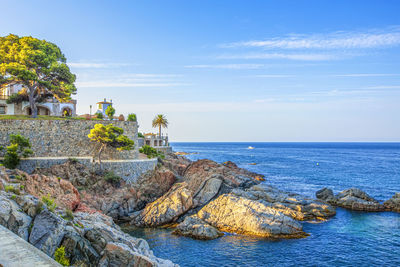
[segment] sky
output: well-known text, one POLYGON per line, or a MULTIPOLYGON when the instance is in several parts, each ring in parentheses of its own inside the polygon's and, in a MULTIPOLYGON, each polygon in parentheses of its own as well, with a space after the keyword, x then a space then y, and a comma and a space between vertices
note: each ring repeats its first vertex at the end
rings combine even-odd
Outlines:
POLYGON ((293 141, 297 142, 400 141, 400 15, 400 1, 381 0, 345 1, 283 1, 194 0, 98 1, 1 1, 0 37, 11 33, 23 36, 31 36, 53 42, 61 48, 73 73, 77 74, 77 110, 79 114, 89 113, 89 106, 105 98, 112 99, 117 114, 137 113, 140 132, 158 131, 151 127, 151 120, 157 114, 165 114, 169 121, 167 132, 171 141, 198 142, 208 141, 277 142, 293 141))

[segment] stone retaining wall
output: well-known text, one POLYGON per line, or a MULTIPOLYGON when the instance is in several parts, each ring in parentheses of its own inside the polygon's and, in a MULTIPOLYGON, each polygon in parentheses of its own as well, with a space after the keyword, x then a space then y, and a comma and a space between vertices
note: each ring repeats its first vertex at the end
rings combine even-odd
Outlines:
MULTIPOLYGON (((129 183, 134 183, 140 175, 150 170, 154 170, 157 165, 157 159, 155 158, 153 159, 119 160, 108 160, 102 161, 102 170, 107 171, 112 171, 119 176, 129 183)), ((62 164, 69 160, 68 158, 29 158, 27 159, 22 159, 20 164, 17 168, 24 171, 28 173, 32 173, 36 168, 48 168, 54 165, 62 164)), ((91 169, 95 171, 100 169, 98 163, 92 163, 92 158, 76 158, 77 161, 91 169)))
POLYGON ((0 120, 0 146, 4 146, 8 144, 8 139, 10 134, 20 134, 30 139, 34 153, 33 157, 92 157, 95 153, 97 144, 91 142, 87 136, 94 125, 99 123, 107 125, 111 123, 116 126, 124 129, 124 134, 135 142, 135 149, 128 151, 123 151, 119 152, 114 149, 106 149, 102 154, 103 159, 117 160, 120 159, 138 159, 137 123, 125 121, 100 121, 78 120, 38 120, 0 120))

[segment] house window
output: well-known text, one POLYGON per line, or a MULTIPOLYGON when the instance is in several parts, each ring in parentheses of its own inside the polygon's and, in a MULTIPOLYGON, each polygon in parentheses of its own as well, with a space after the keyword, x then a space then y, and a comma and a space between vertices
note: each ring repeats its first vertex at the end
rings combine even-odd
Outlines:
POLYGON ((4 114, 2 115, 6 114, 6 106, 0 106, 0 114, 4 114))

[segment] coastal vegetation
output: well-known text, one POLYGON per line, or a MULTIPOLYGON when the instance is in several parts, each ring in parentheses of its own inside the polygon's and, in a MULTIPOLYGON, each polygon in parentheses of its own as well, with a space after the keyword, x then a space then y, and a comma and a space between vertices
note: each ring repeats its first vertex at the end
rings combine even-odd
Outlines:
POLYGON ((159 136, 161 136, 161 128, 167 128, 168 126, 168 121, 165 116, 166 115, 160 114, 159 114, 153 119, 152 123, 152 127, 155 128, 159 127, 159 136))
POLYGON ((137 121, 137 117, 136 114, 132 113, 130 114, 128 114, 127 121, 137 122, 135 121, 137 121))
POLYGON ((63 266, 69 266, 70 264, 70 262, 68 258, 66 258, 65 252, 65 248, 64 246, 60 246, 60 247, 56 249, 54 256, 54 258, 57 262, 63 266))
POLYGON ((108 116, 110 120, 113 120, 115 112, 117 111, 110 105, 111 106, 108 106, 105 112, 107 116, 108 116))
POLYGON ((113 171, 109 171, 105 173, 104 178, 106 181, 116 186, 120 183, 122 178, 114 173, 113 171))
POLYGON ((98 143, 97 152, 99 163, 101 168, 101 155, 105 148, 109 147, 118 150, 116 151, 132 150, 134 147, 134 141, 130 139, 125 135, 123 135, 124 131, 123 129, 115 126, 111 124, 107 125, 99 124, 95 124, 93 129, 91 129, 88 138, 92 141, 98 143))
POLYGON ((51 197, 49 193, 47 196, 43 196, 42 198, 42 202, 46 205, 49 211, 54 212, 57 207, 57 204, 56 204, 54 199, 52 198, 51 197))
POLYGON ((71 95, 77 92, 74 84, 76 77, 70 70, 66 63, 66 59, 58 46, 52 43, 32 37, 21 37, 11 34, 4 37, 0 37, 0 89, 6 86, 21 85, 26 89, 21 92, 29 101, 32 113, 32 117, 36 118, 38 114, 38 110, 37 103, 42 99, 50 96, 54 97, 61 102, 65 102, 71 99, 71 95))
POLYGON ((103 114, 99 112, 100 113, 96 113, 96 118, 101 120, 105 118, 104 117, 103 114))
POLYGON ((159 152, 154 148, 148 145, 143 145, 139 150, 139 152, 144 154, 147 155, 148 158, 153 158, 157 157, 164 158, 164 154, 159 152))
MULTIPOLYGON (((9 137, 10 141, 10 145, 6 147, 6 151, 4 156, 3 163, 4 166, 11 169, 15 169, 18 165, 20 162, 21 156, 25 158, 33 154, 33 152, 31 149, 31 145, 29 139, 24 137, 20 135, 11 134, 9 137)), ((0 150, 5 148, 0 147, 0 150)))

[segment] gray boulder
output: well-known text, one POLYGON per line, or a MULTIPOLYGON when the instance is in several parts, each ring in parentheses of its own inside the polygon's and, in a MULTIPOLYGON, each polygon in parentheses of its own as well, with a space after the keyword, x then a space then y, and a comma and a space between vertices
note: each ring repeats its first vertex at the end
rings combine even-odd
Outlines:
POLYGON ((352 210, 365 211, 382 211, 385 209, 383 205, 363 191, 357 188, 351 188, 341 192, 336 195, 336 205, 344 208, 352 210))
POLYGON ((332 190, 328 188, 324 188, 316 192, 316 195, 317 199, 320 199, 329 203, 334 204, 336 201, 336 199, 332 190))
POLYGON ((64 236, 65 232, 66 221, 60 217, 46 209, 36 216, 34 220, 32 229, 29 238, 29 242, 44 252, 48 255, 53 256, 55 251, 59 246, 64 236))
POLYGON ((77 232, 76 232, 74 228, 70 226, 66 226, 66 232, 60 246, 64 246, 67 258, 70 259, 71 264, 84 263, 90 266, 96 266, 100 257, 96 250, 92 246, 90 242, 77 232))
POLYGON ((184 221, 177 226, 173 233, 177 235, 180 235, 190 237, 197 239, 208 240, 215 239, 222 236, 224 234, 214 227, 206 223, 197 217, 195 216, 188 216, 186 217, 185 217, 184 221))
POLYGON ((25 240, 28 240, 29 233, 28 230, 32 220, 32 218, 22 212, 21 208, 19 207, 17 203, 9 199, 7 193, 3 192, 0 192, 0 224, 7 228, 25 240))

